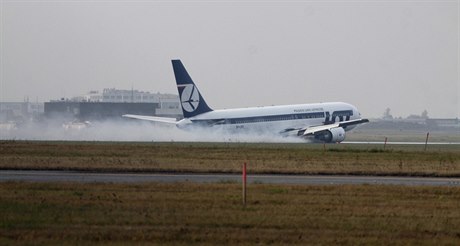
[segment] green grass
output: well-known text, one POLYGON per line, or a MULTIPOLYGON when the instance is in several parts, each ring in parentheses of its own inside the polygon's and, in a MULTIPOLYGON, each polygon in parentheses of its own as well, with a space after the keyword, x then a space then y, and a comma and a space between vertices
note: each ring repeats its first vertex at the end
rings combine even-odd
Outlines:
POLYGON ((216 143, 124 143, 102 142, 38 142, 16 141, 1 141, 0 146, 0 169, 37 169, 103 171, 163 172, 240 172, 242 163, 246 162, 250 173, 326 174, 406 175, 433 176, 460 176, 460 148, 456 145, 432 145, 424 152, 424 145, 390 145, 384 150, 382 145, 355 145, 333 144, 329 145, 303 144, 252 144, 244 143, 240 144, 216 143))
POLYGON ((427 244, 456 245, 460 244, 460 187, 417 187, 360 185, 336 186, 248 185, 248 202, 246 206, 241 205, 241 185, 229 183, 207 184, 180 183, 172 184, 108 184, 0 183, 0 244, 60 244, 140 244, 273 244, 343 244, 347 245, 368 244, 388 245, 427 244))
POLYGON ((393 129, 383 129, 373 128, 369 126, 358 127, 346 136, 346 141, 376 141, 383 142, 386 137, 388 141, 399 142, 425 142, 428 131, 429 133, 429 142, 460 142, 460 131, 453 129, 448 130, 418 129, 397 128, 393 129))

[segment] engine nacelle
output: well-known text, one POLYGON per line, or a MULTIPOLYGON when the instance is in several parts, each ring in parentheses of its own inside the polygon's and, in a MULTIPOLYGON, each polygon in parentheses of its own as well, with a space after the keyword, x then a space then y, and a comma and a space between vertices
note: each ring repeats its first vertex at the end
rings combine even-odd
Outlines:
POLYGON ((338 128, 334 128, 320 132, 316 134, 315 135, 315 139, 326 142, 327 143, 333 143, 342 142, 345 138, 345 132, 344 128, 340 127, 336 127, 338 128))

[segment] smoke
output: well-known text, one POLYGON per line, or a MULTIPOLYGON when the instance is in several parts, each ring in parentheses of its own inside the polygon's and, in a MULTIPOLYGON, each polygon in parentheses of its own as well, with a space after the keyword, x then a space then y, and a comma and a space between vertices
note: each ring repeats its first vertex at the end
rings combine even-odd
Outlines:
POLYGON ((139 120, 124 120, 87 123, 79 122, 68 122, 56 119, 40 122, 33 122, 27 123, 17 126, 6 125, 0 126, 0 140, 44 140, 67 141, 119 141, 152 142, 246 142, 275 143, 284 142, 288 143, 295 142, 305 142, 301 139, 292 137, 283 137, 276 133, 268 132, 232 132, 210 128, 194 128, 186 130, 179 129, 174 126, 167 126, 139 120))

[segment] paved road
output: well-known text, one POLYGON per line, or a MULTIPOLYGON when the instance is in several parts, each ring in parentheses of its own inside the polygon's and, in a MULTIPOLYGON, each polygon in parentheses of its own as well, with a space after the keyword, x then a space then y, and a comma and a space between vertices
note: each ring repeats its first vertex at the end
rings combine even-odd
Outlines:
MULTIPOLYGON (((226 182, 240 182, 242 175, 232 174, 147 174, 125 173, 93 173, 66 171, 22 171, 4 170, 0 172, 0 182, 13 181, 40 182, 80 182, 85 183, 92 182, 115 183, 130 183, 153 182, 192 182, 203 183, 226 182)), ((312 175, 248 175, 248 183, 255 183, 280 184, 322 185, 355 184, 374 184, 397 185, 417 185, 440 186, 460 186, 460 178, 435 178, 413 177, 389 177, 367 176, 334 176, 312 175)))

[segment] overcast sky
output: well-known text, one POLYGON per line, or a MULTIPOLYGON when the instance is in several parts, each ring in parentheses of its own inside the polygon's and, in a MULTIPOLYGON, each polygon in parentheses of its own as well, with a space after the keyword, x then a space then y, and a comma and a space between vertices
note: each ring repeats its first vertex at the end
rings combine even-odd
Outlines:
POLYGON ((105 88, 132 89, 177 94, 174 77, 170 60, 180 58, 211 107, 217 109, 239 107, 334 101, 354 103, 365 117, 380 117, 388 106, 395 117, 419 114, 426 109, 431 117, 460 117, 459 43, 459 1, 277 1, 16 1, 0 0, 1 30, 1 62, 0 101, 23 101, 26 96, 33 102, 83 95, 90 90, 101 90, 105 88))

